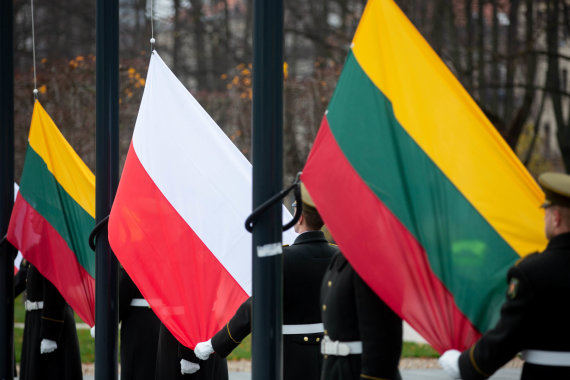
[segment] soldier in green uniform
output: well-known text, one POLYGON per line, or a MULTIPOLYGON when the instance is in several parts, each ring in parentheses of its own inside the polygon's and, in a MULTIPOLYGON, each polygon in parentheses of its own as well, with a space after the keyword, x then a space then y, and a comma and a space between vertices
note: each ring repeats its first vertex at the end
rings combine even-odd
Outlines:
MULTIPOLYGON (((323 326, 321 320, 319 305, 319 291, 323 275, 332 257, 339 250, 336 246, 328 243, 321 229, 323 222, 315 207, 315 205, 305 187, 301 185, 302 200, 303 204, 301 217, 295 226, 295 230, 299 235, 291 246, 284 246, 283 251, 283 374, 284 380, 319 380, 322 360, 320 353, 320 346, 323 335, 323 326)), ((209 341, 199 343, 195 349, 196 356, 201 359, 207 358, 212 352, 225 357, 251 332, 251 297, 240 306, 240 307, 228 323, 209 341)))
POLYGON ((488 331, 469 349, 462 353, 456 350, 448 350, 440 357, 440 362, 445 371, 453 378, 467 380, 486 379, 521 351, 524 362, 521 380, 570 379, 570 326, 567 313, 567 301, 570 291, 570 175, 555 173, 543 173, 538 180, 546 194, 545 213, 545 233, 549 242, 545 251, 529 255, 519 261, 508 271, 507 280, 509 284, 505 302, 502 307, 500 320, 494 328, 488 331))

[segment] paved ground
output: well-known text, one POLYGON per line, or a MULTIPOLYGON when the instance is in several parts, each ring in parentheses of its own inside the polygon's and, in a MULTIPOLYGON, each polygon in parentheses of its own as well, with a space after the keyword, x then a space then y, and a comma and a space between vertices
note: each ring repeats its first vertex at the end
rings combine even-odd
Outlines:
MULTIPOLYGON (((402 376, 403 380, 449 380, 450 378, 441 370, 428 369, 426 370, 402 370, 402 376)), ((520 369, 502 369, 488 379, 495 380, 518 380, 520 377, 520 369)), ((251 373, 239 372, 231 372, 228 380, 251 380, 251 373)))
MULTIPOLYGON (((439 366, 436 359, 415 359, 405 358, 400 361, 400 368, 403 380, 450 380, 439 366)), ((228 362, 229 370, 229 380, 251 380, 252 376, 251 371, 251 363, 245 360, 238 362, 234 361, 228 362)), ((493 380, 518 380, 520 377, 522 363, 519 359, 515 359, 507 364, 504 368, 499 371, 489 379, 493 380)), ((84 367, 84 380, 94 380, 92 364, 84 367)))
MULTIPOLYGON (((423 359, 419 358, 413 359, 409 358, 405 358, 400 361, 400 368, 403 380, 450 380, 438 364, 437 359, 423 359)), ((518 380, 520 376, 522 361, 515 359, 507 364, 506 366, 489 379, 493 380, 518 380)), ((228 380, 251 380, 251 365, 249 361, 243 361, 241 362, 229 362, 230 375, 228 380)))
MULTIPOLYGON (((400 368, 403 380, 449 380, 449 378, 443 371, 435 359, 413 359, 408 358, 400 360, 400 368)), ((489 379, 494 380, 518 380, 520 377, 522 362, 518 359, 514 359, 489 379)), ((229 380, 251 380, 251 363, 247 361, 239 362, 228 362, 230 371, 229 380)), ((421 343, 427 343, 423 338, 406 324, 404 326, 404 341, 409 341, 421 343)), ((84 380, 94 380, 93 371, 93 364, 84 366, 84 380)), ((78 326, 79 329, 84 326, 78 326)))
MULTIPOLYGON (((442 370, 432 369, 418 369, 414 370, 402 370, 402 376, 403 380, 449 380, 449 378, 442 370)), ((518 380, 520 377, 520 368, 516 369, 509 368, 511 369, 502 369, 493 376, 488 379, 492 380, 518 380)), ((251 380, 251 372, 230 372, 229 376, 229 380, 251 380)), ((94 375, 86 375, 83 380, 94 380, 94 375)))

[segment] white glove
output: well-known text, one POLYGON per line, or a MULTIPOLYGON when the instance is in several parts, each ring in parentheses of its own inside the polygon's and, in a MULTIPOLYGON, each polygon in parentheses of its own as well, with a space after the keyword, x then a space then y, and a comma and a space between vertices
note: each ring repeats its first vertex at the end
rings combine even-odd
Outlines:
POLYGON ((199 364, 188 361, 182 358, 180 362, 181 366, 181 373, 182 375, 187 374, 192 374, 198 371, 200 368, 199 364))
POLYGON ((57 348, 57 344, 55 341, 47 339, 42 339, 40 345, 40 353, 42 354, 46 353, 50 353, 56 350, 57 348))
POLYGON ((210 354, 212 354, 214 351, 213 347, 211 343, 211 338, 210 340, 203 342, 198 343, 194 349, 194 353, 196 357, 202 360, 207 360, 210 354))
POLYGON ((453 350, 448 350, 444 352, 442 356, 438 359, 439 363, 443 369, 451 378, 456 380, 460 379, 459 362, 459 357, 461 354, 458 350, 452 349, 453 350))
POLYGON ((90 335, 93 337, 91 338, 95 338, 95 326, 93 326, 90 330, 90 335))

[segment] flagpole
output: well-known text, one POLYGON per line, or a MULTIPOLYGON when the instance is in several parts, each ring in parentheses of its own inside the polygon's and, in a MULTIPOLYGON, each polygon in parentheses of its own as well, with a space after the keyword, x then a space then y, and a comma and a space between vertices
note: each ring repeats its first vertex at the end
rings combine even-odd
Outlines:
MULTIPOLYGON (((96 13, 96 203, 96 224, 109 215, 118 184, 118 66, 119 62, 118 33, 119 24, 118 15, 118 0, 97 0, 96 13)), ((95 380, 118 380, 118 263, 110 248, 106 228, 97 236, 96 253, 96 301, 95 320, 96 324, 95 345, 95 380)))
POLYGON ((14 200, 14 99, 13 42, 13 0, 1 1, 0 10, 0 49, 3 53, 3 57, 0 61, 0 158, 0 290, 0 379, 13 379, 14 371, 14 271, 14 249, 7 241, 1 242, 6 235, 14 200))
MULTIPOLYGON (((283 0, 254 0, 253 61, 252 151, 253 157, 253 209, 282 190, 282 116, 283 68, 283 0)), ((263 213, 254 225, 252 242, 253 268, 252 353, 252 380, 274 379, 278 380, 282 378, 282 257, 281 253, 282 231, 282 206, 279 202, 263 213), (257 253, 259 247, 271 248, 264 251, 271 253, 267 256, 260 257, 257 253)))

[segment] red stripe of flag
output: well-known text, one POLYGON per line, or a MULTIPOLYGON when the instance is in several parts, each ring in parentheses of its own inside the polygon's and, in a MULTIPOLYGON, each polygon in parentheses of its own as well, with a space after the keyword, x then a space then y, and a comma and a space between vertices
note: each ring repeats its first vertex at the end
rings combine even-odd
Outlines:
POLYGON ((139 159, 131 144, 109 221, 109 240, 116 255, 162 322, 166 325, 179 342, 192 349, 198 341, 194 341, 178 326, 184 326, 204 340, 212 336, 226 321, 229 310, 235 311, 248 296, 235 280, 173 207, 149 176, 139 159), (200 325, 199 316, 210 315, 207 325, 200 325), (155 276, 158 270, 161 276, 155 276), (185 310, 187 304, 192 306, 185 310))
POLYGON ((422 320, 407 321, 440 352, 449 344, 437 336, 433 336, 433 331, 444 331, 451 326, 461 326, 466 335, 455 336, 454 347, 464 348, 465 342, 472 342, 481 335, 456 306, 452 295, 432 272, 425 251, 415 238, 374 194, 349 163, 335 140, 325 116, 302 175, 303 180, 317 205, 334 205, 334 207, 318 208, 330 231, 335 231, 334 238, 353 266, 367 281, 368 285, 399 315, 431 316, 422 320), (366 215, 354 211, 358 210, 367 210, 366 215), (401 289, 401 293, 393 293, 393 289, 401 289), (321 170, 324 168, 334 168, 334 170, 321 170), (451 307, 442 308, 443 304, 451 307), (384 263, 381 267, 376 263, 384 263))
POLYGON ((67 289, 62 294, 66 300, 71 299, 75 300, 74 310, 85 322, 91 326, 96 322, 93 320, 95 303, 93 298, 95 286, 95 281, 78 262, 75 254, 70 248, 67 243, 48 221, 31 206, 19 193, 16 199, 12 213, 8 233, 12 242, 25 254, 25 258, 36 267, 42 269, 41 273, 58 289, 67 289), (57 256, 45 253, 47 252, 57 252, 57 256))

